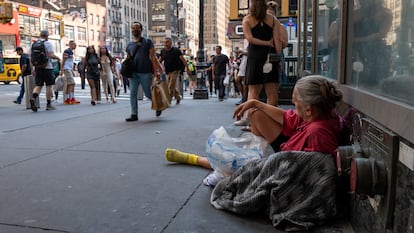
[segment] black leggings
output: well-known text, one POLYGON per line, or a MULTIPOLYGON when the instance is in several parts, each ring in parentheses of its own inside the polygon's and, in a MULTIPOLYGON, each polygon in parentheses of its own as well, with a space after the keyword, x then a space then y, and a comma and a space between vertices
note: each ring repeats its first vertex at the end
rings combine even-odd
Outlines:
POLYGON ((270 144, 274 151, 274 152, 278 152, 282 149, 280 149, 281 144, 285 143, 290 138, 283 135, 280 135, 270 144))

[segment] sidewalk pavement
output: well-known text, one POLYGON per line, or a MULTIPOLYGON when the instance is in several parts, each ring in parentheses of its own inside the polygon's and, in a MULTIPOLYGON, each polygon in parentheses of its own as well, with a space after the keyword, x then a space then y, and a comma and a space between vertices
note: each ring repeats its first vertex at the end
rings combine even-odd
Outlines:
MULTIPOLYGON (((157 118, 154 111, 150 109, 150 101, 139 101, 139 122, 124 122, 130 113, 129 100, 120 98, 116 104, 103 104, 91 106, 89 97, 81 98, 81 105, 70 105, 56 104, 57 110, 46 112, 44 96, 40 100, 42 108, 36 113, 12 102, 15 96, 7 95, 0 95, 0 114, 2 121, 0 128, 0 140, 2 145, 0 149, 0 233, 39 233, 43 232, 98 233, 145 233, 154 232, 161 233, 194 232, 201 233, 214 232, 221 233, 244 232, 281 232, 274 229, 266 216, 241 217, 227 212, 214 209, 209 202, 211 188, 204 186, 201 181, 210 172, 200 167, 171 163, 165 160, 164 149, 169 147, 204 155, 206 140, 212 131, 222 125, 228 125, 233 122, 232 113, 238 99, 230 99, 220 102, 215 98, 204 100, 193 100, 190 96, 186 96, 179 106, 174 104, 157 118)), ((332 223, 331 225, 317 229, 312 232, 350 232, 347 223, 332 223)))

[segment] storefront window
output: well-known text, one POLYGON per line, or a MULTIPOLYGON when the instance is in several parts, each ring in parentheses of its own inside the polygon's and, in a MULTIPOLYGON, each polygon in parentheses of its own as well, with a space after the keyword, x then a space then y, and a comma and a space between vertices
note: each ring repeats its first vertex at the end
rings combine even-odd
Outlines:
POLYGON ((249 4, 249 0, 238 0, 238 14, 239 18, 241 18, 247 15, 248 13, 249 4))
POLYGON ((86 41, 86 28, 78 27, 78 34, 77 32, 78 40, 81 41, 86 41))
POLYGON ((351 34, 351 40, 348 40, 349 46, 352 46, 352 64, 349 64, 349 69, 353 71, 347 83, 358 88, 399 101, 414 105, 414 24, 414 3, 410 0, 355 0, 354 11, 350 13, 352 22, 354 22, 351 34))
POLYGON ((44 26, 43 28, 47 30, 48 30, 50 35, 60 35, 61 25, 59 21, 47 20, 45 19, 43 22, 44 26))
POLYGON ((19 22, 21 30, 21 34, 28 35, 32 35, 37 37, 41 29, 40 28, 40 20, 38 17, 34 17, 26 15, 23 15, 19 14, 19 22))
POLYGON ((72 26, 65 25, 64 30, 65 34, 64 32, 66 38, 69 40, 74 40, 74 27, 72 26))
POLYGON ((340 9, 337 1, 333 1, 319 0, 318 11, 318 28, 317 36, 318 34, 317 57, 318 55, 317 62, 316 73, 320 74, 333 79, 338 79, 338 54, 339 48, 340 24, 339 15, 340 9))

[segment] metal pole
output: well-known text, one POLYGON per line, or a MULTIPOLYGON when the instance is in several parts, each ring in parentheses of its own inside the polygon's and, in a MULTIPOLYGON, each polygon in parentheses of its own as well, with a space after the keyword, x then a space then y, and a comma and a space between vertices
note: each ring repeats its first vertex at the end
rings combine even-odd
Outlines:
POLYGON ((204 0, 200 0, 199 23, 199 49, 197 52, 197 87, 194 92, 193 98, 196 99, 208 99, 208 92, 207 88, 205 84, 205 70, 207 67, 206 57, 204 49, 204 27, 203 29, 204 23, 204 0))

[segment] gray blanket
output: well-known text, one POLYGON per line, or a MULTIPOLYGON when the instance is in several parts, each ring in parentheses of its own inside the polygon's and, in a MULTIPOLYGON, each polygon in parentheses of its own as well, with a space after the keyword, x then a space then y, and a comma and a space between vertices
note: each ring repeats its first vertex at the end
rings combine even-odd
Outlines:
POLYGON ((335 196, 337 172, 332 156, 314 152, 285 151, 273 154, 266 159, 253 161, 240 168, 236 172, 220 181, 213 190, 210 200, 211 204, 216 208, 225 210, 244 215, 262 213, 266 213, 269 217, 274 227, 283 228, 287 231, 294 230, 306 230, 325 220, 335 216, 336 212, 335 196))

